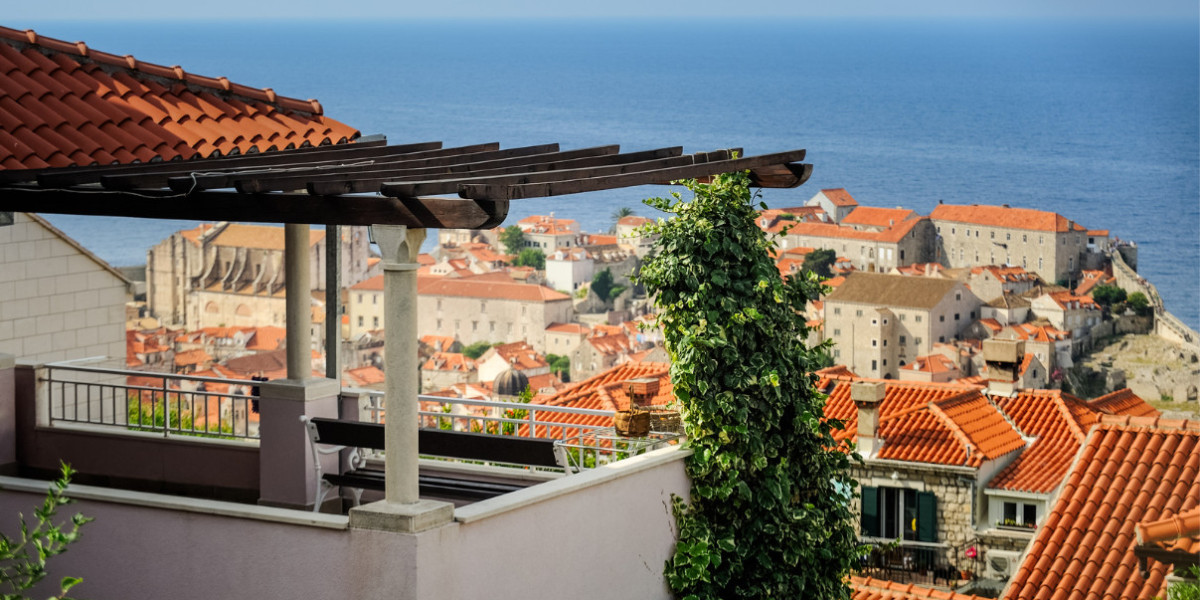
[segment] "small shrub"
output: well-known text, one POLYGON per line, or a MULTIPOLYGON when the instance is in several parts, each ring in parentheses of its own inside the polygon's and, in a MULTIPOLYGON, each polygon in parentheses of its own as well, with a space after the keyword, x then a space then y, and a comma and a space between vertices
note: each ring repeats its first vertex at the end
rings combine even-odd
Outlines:
MULTIPOLYGON (((18 515, 20 538, 12 538, 0 532, 0 585, 11 591, 0 595, 5 599, 19 600, 29 598, 22 593, 30 589, 48 575, 46 564, 49 558, 66 552, 68 545, 78 540, 81 526, 93 520, 77 513, 70 518, 69 522, 54 523, 59 508, 72 502, 64 494, 74 471, 67 463, 62 463, 60 477, 54 481, 42 506, 35 510, 37 524, 31 529, 23 515, 18 515)), ((65 599, 69 590, 83 580, 76 577, 64 577, 60 582, 58 594, 51 599, 65 599)))

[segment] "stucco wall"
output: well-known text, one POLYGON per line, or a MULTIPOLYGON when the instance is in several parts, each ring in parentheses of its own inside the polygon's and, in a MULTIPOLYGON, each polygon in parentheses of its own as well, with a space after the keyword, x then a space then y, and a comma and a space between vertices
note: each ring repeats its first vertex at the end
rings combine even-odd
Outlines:
POLYGON ((23 361, 46 362, 93 356, 125 357, 124 304, 127 299, 127 283, 96 259, 69 242, 58 232, 24 213, 15 213, 14 225, 0 227, 0 353, 8 353, 23 361))

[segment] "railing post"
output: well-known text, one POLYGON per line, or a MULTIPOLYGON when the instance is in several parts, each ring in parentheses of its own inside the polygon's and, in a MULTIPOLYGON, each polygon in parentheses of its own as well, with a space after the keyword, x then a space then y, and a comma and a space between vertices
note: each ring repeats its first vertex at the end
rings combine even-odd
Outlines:
MULTIPOLYGON (((163 393, 164 419, 164 429, 163 433, 165 438, 169 437, 169 414, 168 393, 169 385, 167 377, 161 377, 163 393)), ((153 421, 153 414, 152 416, 152 423, 153 421)))

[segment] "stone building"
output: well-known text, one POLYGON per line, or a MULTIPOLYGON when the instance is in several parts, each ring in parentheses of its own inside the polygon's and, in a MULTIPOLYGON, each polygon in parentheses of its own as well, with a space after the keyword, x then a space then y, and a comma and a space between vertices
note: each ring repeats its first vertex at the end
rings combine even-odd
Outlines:
POLYGON ((896 378, 899 368, 918 357, 930 354, 933 344, 951 341, 978 316, 980 302, 962 282, 947 279, 868 273, 853 273, 824 299, 824 335, 834 341, 833 356, 835 362, 849 366, 855 372, 869 377, 896 378))
POLYGON ((484 342, 524 339, 538 352, 545 352, 545 330, 551 323, 572 321, 574 313, 571 297, 544 286, 516 283, 505 273, 493 273, 473 277, 455 278, 418 277, 418 336, 433 335, 453 337, 465 345, 484 342))
POLYGON ((1007 206, 963 205, 939 204, 929 216, 936 228, 936 260, 951 267, 969 267, 979 265, 1014 265, 1036 273, 1048 282, 1067 281, 1077 276, 1082 267, 1088 239, 1088 230, 1077 223, 1055 213, 1007 206))
POLYGON ((348 329, 342 333, 349 338, 354 338, 369 331, 377 331, 385 328, 384 319, 385 314, 384 293, 384 279, 382 274, 360 282, 350 287, 346 295, 346 313, 349 318, 348 329))
POLYGON ((804 206, 820 208, 833 222, 838 223, 852 212, 858 205, 857 201, 843 188, 825 189, 820 191, 806 202, 804 206))
POLYGON ((549 216, 537 215, 520 220, 516 225, 524 232, 524 247, 540 249, 547 255, 559 249, 571 248, 579 245, 580 228, 577 221, 570 219, 557 219, 552 212, 549 216))
POLYGON ((125 303, 130 299, 131 281, 37 214, 16 212, 10 225, 0 225, 0 353, 12 355, 22 360, 45 362, 94 356, 120 357, 123 365, 126 356, 125 303))
POLYGON ((785 249, 803 247, 835 250, 837 256, 847 258, 857 270, 868 272, 887 272, 895 268, 933 260, 933 226, 926 217, 916 217, 898 222, 894 225, 882 229, 864 226, 857 227, 816 222, 799 222, 791 225, 780 245, 785 249))
MULTIPOLYGON (((176 232, 147 252, 147 301, 150 313, 168 325, 181 325, 190 330, 216 326, 284 325, 284 228, 222 222, 215 224, 203 224, 194 229, 176 232)), ((342 227, 341 274, 343 285, 350 286, 366 278, 370 256, 369 242, 365 227, 342 227)), ((313 229, 310 233, 310 278, 313 291, 325 290, 325 231, 313 229)))

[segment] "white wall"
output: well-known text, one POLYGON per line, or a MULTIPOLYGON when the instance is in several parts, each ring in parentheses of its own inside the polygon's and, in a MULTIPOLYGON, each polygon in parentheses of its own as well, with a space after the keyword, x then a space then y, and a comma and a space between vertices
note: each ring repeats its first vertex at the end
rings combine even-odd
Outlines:
POLYGON ((109 267, 40 219, 25 213, 15 213, 15 224, 0 227, 0 353, 12 354, 22 361, 44 362, 91 356, 125 357, 124 304, 127 299, 127 282, 109 267))

